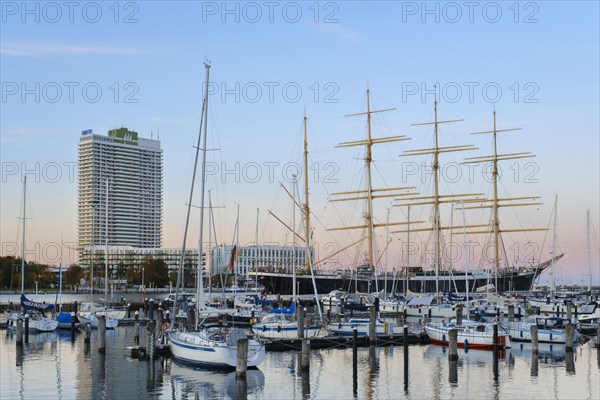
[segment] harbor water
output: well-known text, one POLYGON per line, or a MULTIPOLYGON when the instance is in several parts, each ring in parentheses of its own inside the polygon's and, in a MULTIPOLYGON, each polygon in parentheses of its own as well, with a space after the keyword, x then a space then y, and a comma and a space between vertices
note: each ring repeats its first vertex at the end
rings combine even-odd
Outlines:
MULTIPOLYGON (((405 380, 403 347, 358 348, 358 372, 353 377, 352 348, 311 350, 310 372, 302 373, 299 367, 300 352, 267 352, 265 362, 257 369, 248 371, 246 385, 237 384, 235 372, 219 372, 180 365, 169 358, 158 357, 153 361, 142 361, 132 358, 126 347, 134 345, 134 328, 127 325, 107 332, 107 346, 105 356, 98 352, 97 330, 92 332, 91 343, 84 343, 84 335, 78 334, 72 342, 68 331, 29 335, 28 341, 17 347, 15 334, 6 330, 0 331, 0 389, 2 399, 233 399, 246 397, 250 399, 420 399, 600 399, 600 352, 589 343, 576 347, 574 353, 565 353, 564 346, 540 345, 538 356, 533 359, 530 344, 513 344, 513 348, 501 353, 495 370, 492 352, 459 349, 459 362, 449 363, 446 349, 435 345, 410 345, 408 381, 405 380)), ((144 327, 140 343, 145 343, 146 331, 144 327)))

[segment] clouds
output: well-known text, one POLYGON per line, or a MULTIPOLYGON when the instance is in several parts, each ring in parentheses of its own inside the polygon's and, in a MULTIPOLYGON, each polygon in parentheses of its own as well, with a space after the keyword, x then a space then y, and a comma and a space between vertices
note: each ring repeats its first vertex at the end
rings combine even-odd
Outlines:
POLYGON ((58 44, 22 42, 4 43, 0 48, 0 54, 4 56, 21 57, 41 57, 54 55, 124 55, 135 56, 145 54, 142 50, 130 48, 107 46, 82 45, 58 43, 58 44))

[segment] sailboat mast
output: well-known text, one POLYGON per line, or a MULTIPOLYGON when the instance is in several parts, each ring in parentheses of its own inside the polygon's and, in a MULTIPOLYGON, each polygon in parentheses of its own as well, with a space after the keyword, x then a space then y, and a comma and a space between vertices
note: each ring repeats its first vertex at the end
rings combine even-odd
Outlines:
POLYGON ((592 272, 591 251, 590 230, 590 212, 588 209, 587 211, 587 252, 589 275, 589 279, 588 286, 587 290, 590 291, 591 290, 592 282, 592 272))
MULTIPOLYGON (((305 200, 304 207, 305 233, 305 239, 307 243, 307 248, 311 249, 310 248, 309 239, 310 241, 309 208, 309 189, 308 182, 309 184, 308 173, 308 153, 307 130, 307 118, 305 113, 303 121, 304 131, 304 156, 304 194, 305 200)), ((310 267, 309 258, 308 252, 305 256, 305 264, 306 272, 309 272, 310 267)))
MULTIPOLYGON (((208 269, 208 275, 209 283, 208 281, 209 295, 209 304, 212 296, 212 236, 212 228, 213 222, 211 192, 209 189, 208 193, 209 199, 209 220, 208 231, 209 235, 208 244, 208 252, 207 257, 210 258, 210 269, 208 269)), ((200 251, 202 251, 202 247, 200 244, 200 251)), ((202 259, 202 252, 199 257, 202 259)), ((208 265, 208 259, 207 261, 207 267, 208 265)))
POLYGON ((209 69, 211 65, 205 64, 206 72, 206 82, 205 97, 206 99, 204 111, 204 123, 203 142, 201 150, 202 152, 201 182, 200 199, 200 210, 199 255, 197 276, 196 297, 196 315, 195 327, 197 327, 199 323, 199 311, 204 305, 203 276, 201 263, 203 247, 203 225, 205 206, 205 176, 206 170, 207 140, 208 108, 209 104, 208 99, 209 69))
POLYGON ((386 257, 385 262, 385 284, 384 289, 385 299, 386 301, 388 297, 387 294, 387 287, 388 269, 389 253, 387 250, 388 247, 390 242, 389 239, 389 224, 390 210, 389 206, 387 210, 386 223, 386 240, 385 253, 386 257))
POLYGON ((406 264, 404 274, 404 291, 405 297, 408 293, 408 280, 409 276, 410 258, 410 228, 411 224, 410 217, 410 211, 411 209, 410 204, 407 208, 407 242, 406 249, 407 253, 406 260, 406 264))
POLYGON ((553 235, 552 252, 551 275, 551 295, 553 295, 556 289, 556 281, 555 283, 556 277, 556 243, 557 237, 556 233, 557 219, 557 209, 558 195, 555 195, 554 211, 553 222, 553 235))
POLYGON ((464 264, 465 282, 466 300, 469 301, 469 293, 468 270, 468 254, 466 224, 466 219, 465 204, 463 199, 462 203, 463 221, 463 231, 464 253, 464 264))
POLYGON ((26 232, 25 234, 26 218, 26 175, 24 176, 23 195, 23 224, 22 235, 21 258, 21 294, 25 293, 24 292, 25 272, 25 240, 26 232))
POLYGON ((498 164, 497 141, 496 111, 494 109, 493 116, 493 138, 494 146, 493 169, 492 173, 493 175, 493 217, 494 239, 494 258, 495 292, 498 293, 498 275, 500 262, 499 255, 499 224, 498 201, 498 190, 497 186, 498 176, 498 164))
POLYGON ((93 287, 94 267, 94 249, 95 251, 94 244, 94 233, 95 211, 95 207, 93 203, 92 205, 92 230, 91 241, 90 264, 90 302, 94 303, 93 302, 93 287))
POLYGON ((58 311, 62 313, 62 275, 63 255, 63 249, 64 245, 63 240, 63 236, 61 233, 61 250, 60 254, 59 273, 59 291, 58 302, 59 306, 58 311))
POLYGON ((109 216, 108 212, 109 202, 109 179, 107 176, 106 181, 106 189, 105 212, 105 225, 106 223, 105 230, 105 269, 104 296, 105 300, 104 301, 106 306, 108 303, 108 264, 109 260, 108 251, 108 230, 109 216))
MULTIPOLYGON (((237 207, 237 213, 236 226, 235 230, 236 234, 234 246, 236 248, 236 252, 235 255, 237 259, 237 253, 238 255, 240 250, 239 247, 239 217, 240 205, 238 202, 237 207)), ((235 286, 238 286, 238 270, 239 270, 235 264, 235 259, 234 261, 233 271, 234 277, 234 282, 235 286)), ((233 252, 232 254, 232 258, 234 256, 233 252)))
POLYGON ((257 266, 258 252, 259 229, 259 209, 257 206, 256 223, 255 240, 255 244, 253 262, 252 264, 254 268, 255 276, 255 288, 259 287, 258 286, 258 273, 257 275, 258 270, 257 266))
MULTIPOLYGON (((189 225, 189 220, 192 204, 194 186, 200 149, 201 135, 202 131, 203 121, 205 118, 208 100, 209 70, 211 64, 205 63, 206 74, 205 83, 205 94, 202 109, 200 126, 199 131, 194 165, 189 199, 187 208, 182 249, 178 271, 175 294, 175 300, 173 303, 172 317, 174 322, 175 321, 177 306, 177 298, 182 279, 182 273, 184 266, 187 236, 189 225)), ((204 184, 204 173, 201 180, 204 184)), ((203 218, 203 207, 201 213, 201 218, 203 218)), ((197 297, 197 307, 199 303, 199 299, 197 297)), ((200 229, 200 235, 202 235, 202 229, 200 229)), ((203 172, 204 170, 204 164, 203 166, 203 172)), ((202 220, 200 224, 202 225, 202 220)))
POLYGON ((439 184, 438 180, 439 162, 438 158, 439 154, 438 127, 437 102, 437 97, 434 100, 434 132, 435 148, 433 154, 433 163, 434 195, 434 199, 433 203, 434 207, 434 228, 436 237, 435 242, 435 263, 436 285, 436 296, 439 296, 439 277, 441 258, 441 242, 440 244, 441 236, 440 223, 439 200, 439 184))
POLYGON ((296 176, 294 173, 292 176, 292 200, 293 198, 292 207, 292 228, 293 232, 292 235, 293 243, 292 241, 293 247, 292 263, 293 275, 293 299, 294 303, 297 299, 296 280, 296 220, 295 216, 296 214, 296 176))
POLYGON ((374 234, 372 212, 372 200, 373 200, 371 171, 372 154, 371 150, 372 146, 371 125, 370 94, 370 91, 367 87, 367 125, 368 137, 366 143, 366 149, 365 164, 367 172, 367 213, 366 218, 368 233, 368 253, 369 267, 371 271, 374 271, 375 267, 373 259, 374 259, 373 248, 374 234))

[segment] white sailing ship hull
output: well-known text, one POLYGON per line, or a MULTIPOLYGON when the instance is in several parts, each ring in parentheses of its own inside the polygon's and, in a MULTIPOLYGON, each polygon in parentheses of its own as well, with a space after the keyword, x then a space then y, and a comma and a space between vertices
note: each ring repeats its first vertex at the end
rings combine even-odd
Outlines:
MULTIPOLYGON (((237 360, 237 346, 233 344, 229 346, 225 343, 206 340, 196 332, 169 332, 169 344, 172 356, 176 359, 184 363, 199 366, 218 368, 235 368, 237 360)), ((265 355, 265 350, 263 345, 254 340, 249 340, 247 366, 250 367, 256 367, 264 361, 265 355)))
MULTIPOLYGON (((96 315, 92 313, 79 313, 78 318, 81 324, 85 325, 90 324, 93 329, 98 329, 98 319, 96 315)), ((115 329, 118 325, 118 320, 112 318, 106 317, 106 329, 115 329)))
MULTIPOLYGON (((35 320, 29 320, 29 333, 34 333, 51 332, 55 330, 58 326, 58 322, 54 320, 46 318, 35 320)), ((15 315, 7 318, 7 329, 10 331, 16 331, 17 320, 22 318, 15 315)), ((25 327, 23 324, 23 330, 25 327)))
MULTIPOLYGON (((370 327, 370 323, 368 319, 363 319, 361 320, 351 320, 347 322, 330 323, 328 327, 331 334, 345 336, 352 336, 355 327, 357 331, 357 336, 368 336, 370 327)), ((390 335, 394 334, 394 328, 392 324, 384 323, 377 320, 375 328, 375 334, 378 336, 390 335)))
MULTIPOLYGON (((476 325, 460 326, 447 326, 444 324, 427 324, 425 329, 433 344, 449 345, 449 330, 453 328, 457 329, 457 347, 462 348, 468 348, 488 350, 492 350, 494 346, 493 341, 493 333, 491 329, 487 328, 483 331, 479 331, 476 325)), ((498 333, 498 349, 511 348, 511 340, 510 336, 506 334, 498 333)))
MULTIPOLYGON (((538 329, 538 342, 543 343, 566 344, 566 338, 565 331, 554 331, 538 329)), ((530 327, 521 324, 515 325, 510 324, 509 327, 509 331, 513 341, 518 342, 532 342, 530 327)))

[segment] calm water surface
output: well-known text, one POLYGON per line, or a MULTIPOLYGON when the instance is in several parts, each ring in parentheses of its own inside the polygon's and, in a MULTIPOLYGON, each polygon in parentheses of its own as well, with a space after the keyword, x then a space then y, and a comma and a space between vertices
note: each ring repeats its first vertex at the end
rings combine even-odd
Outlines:
MULTIPOLYGON (((310 373, 303 375, 297 367, 299 354, 295 352, 267 353, 266 360, 259 369, 248 372, 246 395, 252 399, 438 399, 574 399, 600 399, 600 353, 588 344, 578 347, 572 357, 567 357, 562 346, 541 346, 537 360, 532 360, 530 346, 517 344, 515 348, 505 352, 499 361, 497 375, 495 379, 491 352, 459 350, 459 360, 452 369, 448 361, 446 350, 435 345, 410 346, 408 384, 405 389, 402 347, 390 347, 358 350, 358 365, 355 394, 352 367, 352 349, 312 350, 310 373)), ((188 368, 163 357, 149 363, 130 358, 125 346, 133 345, 133 327, 120 327, 114 331, 107 331, 107 355, 98 354, 96 332, 92 332, 92 344, 85 345, 81 334, 72 343, 68 332, 31 335, 19 353, 12 333, 0 330, 0 398, 5 399, 133 399, 158 398, 181 399, 233 399, 243 397, 244 387, 237 385, 235 374, 188 368)), ((145 328, 142 338, 145 342, 145 328)))

